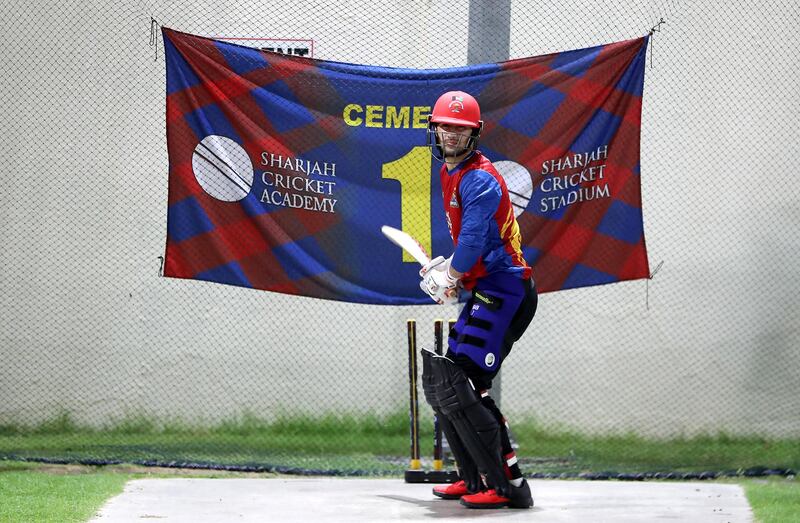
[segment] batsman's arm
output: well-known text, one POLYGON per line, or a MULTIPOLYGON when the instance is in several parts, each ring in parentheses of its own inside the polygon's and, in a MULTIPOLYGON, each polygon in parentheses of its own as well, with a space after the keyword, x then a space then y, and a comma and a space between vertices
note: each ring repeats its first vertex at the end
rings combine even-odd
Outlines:
POLYGON ((498 183, 488 172, 481 170, 474 170, 462 179, 459 188, 463 205, 461 229, 459 235, 451 266, 452 270, 458 272, 468 272, 481 258, 490 230, 490 225, 499 206, 502 193, 502 189, 498 183))

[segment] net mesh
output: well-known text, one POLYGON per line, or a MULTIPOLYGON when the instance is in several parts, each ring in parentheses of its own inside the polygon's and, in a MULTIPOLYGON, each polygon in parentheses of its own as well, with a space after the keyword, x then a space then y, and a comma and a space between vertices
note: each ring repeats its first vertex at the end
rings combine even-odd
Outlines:
MULTIPOLYGON (((469 1, 327 1, 25 2, 9 0, 0 25, 8 43, 2 55, 0 150, 3 182, 0 317, 0 456, 28 459, 124 461, 265 467, 283 470, 395 473, 404 469, 408 444, 406 318, 416 318, 420 345, 433 345, 433 319, 458 315, 456 307, 377 307, 318 300, 158 276, 166 236, 167 154, 165 139, 165 66, 159 25, 203 36, 246 39, 240 43, 337 61, 414 68, 456 67, 504 51, 490 34, 470 33, 469 1)), ((502 409, 512 423, 525 472, 694 470, 797 467, 800 432, 800 329, 798 279, 800 192, 791 176, 798 151, 797 31, 800 9, 794 1, 747 4, 615 0, 536 5, 525 2, 482 2, 490 11, 508 9, 508 58, 519 58, 639 37, 655 27, 646 68, 641 148, 643 212, 653 279, 542 295, 536 318, 505 364, 502 375, 502 409), (632 445, 648 455, 630 460, 632 445), (683 452, 692 443, 705 450, 683 452)), ((424 405, 423 438, 431 428, 424 405)))

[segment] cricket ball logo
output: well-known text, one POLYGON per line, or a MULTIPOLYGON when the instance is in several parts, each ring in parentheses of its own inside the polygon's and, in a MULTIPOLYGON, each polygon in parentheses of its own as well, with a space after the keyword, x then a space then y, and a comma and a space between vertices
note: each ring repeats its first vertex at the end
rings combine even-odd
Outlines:
POLYGON ((451 101, 449 105, 449 109, 451 113, 460 113, 464 110, 463 102, 463 98, 458 96, 453 96, 451 101))

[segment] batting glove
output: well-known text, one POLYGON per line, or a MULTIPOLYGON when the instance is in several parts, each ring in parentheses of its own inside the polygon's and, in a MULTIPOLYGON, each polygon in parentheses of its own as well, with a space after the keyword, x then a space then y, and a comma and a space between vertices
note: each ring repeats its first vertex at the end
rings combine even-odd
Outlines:
POLYGON ((426 271, 420 284, 421 289, 435 301, 441 304, 452 304, 458 301, 457 283, 458 279, 450 275, 449 269, 450 263, 449 259, 432 266, 426 271))
POLYGON ((449 262, 451 258, 446 260, 443 256, 439 256, 429 261, 427 264, 425 264, 419 271, 420 278, 424 278, 427 273, 433 268, 438 266, 443 263, 447 262, 449 268, 449 262))

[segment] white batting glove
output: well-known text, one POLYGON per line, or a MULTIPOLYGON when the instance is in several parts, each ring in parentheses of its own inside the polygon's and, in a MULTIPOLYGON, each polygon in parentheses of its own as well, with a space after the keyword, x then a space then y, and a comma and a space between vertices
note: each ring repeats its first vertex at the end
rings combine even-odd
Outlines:
POLYGON ((458 294, 457 287, 458 279, 450 275, 449 269, 451 258, 432 266, 426 271, 420 284, 421 289, 435 301, 440 304, 452 304, 458 302, 458 294))
POLYGON ((451 258, 446 260, 443 256, 439 256, 429 261, 427 264, 425 264, 419 271, 420 278, 424 278, 427 273, 433 268, 443 263, 447 262, 449 268, 449 262, 451 258))

